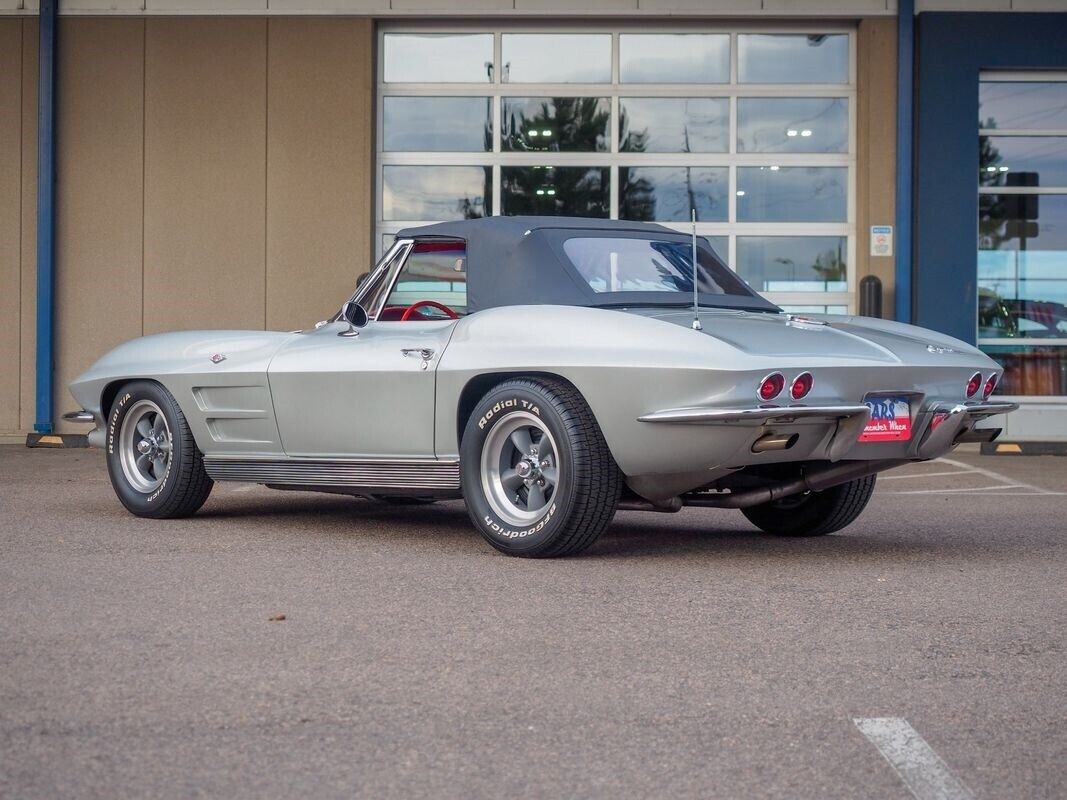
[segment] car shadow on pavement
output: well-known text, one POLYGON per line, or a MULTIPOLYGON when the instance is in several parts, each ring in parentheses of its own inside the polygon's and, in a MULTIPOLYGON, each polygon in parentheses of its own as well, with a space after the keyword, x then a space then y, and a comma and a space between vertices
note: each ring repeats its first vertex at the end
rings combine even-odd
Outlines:
MULTIPOLYGON (((755 530, 736 512, 688 509, 676 514, 620 513, 598 541, 577 560, 640 558, 739 557, 872 560, 884 563, 886 556, 902 560, 946 558, 987 561, 1012 550, 1011 541, 987 539, 976 532, 954 531, 940 539, 908 535, 879 521, 859 522, 844 531, 828 536, 808 538, 775 537, 755 530)), ((229 495, 209 504, 191 520, 247 521, 273 536, 303 536, 308 534, 357 540, 366 537, 413 539, 448 552, 484 551, 485 546, 472 526, 465 507, 461 501, 440 501, 429 505, 395 506, 363 498, 296 492, 279 492, 268 495, 229 495)), ((220 526, 211 526, 216 536, 220 526)))

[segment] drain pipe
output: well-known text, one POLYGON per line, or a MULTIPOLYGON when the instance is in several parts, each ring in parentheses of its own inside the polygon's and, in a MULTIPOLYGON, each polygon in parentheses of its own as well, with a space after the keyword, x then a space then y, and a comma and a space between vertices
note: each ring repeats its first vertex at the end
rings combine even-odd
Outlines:
POLYGON ((34 431, 47 434, 53 430, 54 410, 53 382, 54 378, 54 310, 55 154, 55 101, 56 21, 58 0, 40 0, 39 21, 38 154, 37 221, 36 369, 35 416, 34 431))

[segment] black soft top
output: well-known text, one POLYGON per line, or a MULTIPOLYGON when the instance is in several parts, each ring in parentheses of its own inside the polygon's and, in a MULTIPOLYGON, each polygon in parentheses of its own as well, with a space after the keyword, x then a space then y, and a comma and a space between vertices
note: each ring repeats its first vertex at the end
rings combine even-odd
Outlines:
MULTIPOLYGON (((692 297, 673 292, 595 292, 583 278, 564 253, 563 242, 577 235, 586 237, 653 239, 684 243, 690 241, 690 236, 653 223, 584 218, 522 216, 498 216, 478 219, 442 223, 405 229, 396 234, 397 238, 420 241, 461 240, 466 244, 467 304, 469 313, 499 306, 545 304, 610 307, 658 305, 676 307, 691 305, 692 297)), ((747 294, 700 294, 700 305, 767 311, 780 310, 744 284, 747 294)), ((701 237, 699 241, 703 249, 713 254, 710 244, 701 237)))

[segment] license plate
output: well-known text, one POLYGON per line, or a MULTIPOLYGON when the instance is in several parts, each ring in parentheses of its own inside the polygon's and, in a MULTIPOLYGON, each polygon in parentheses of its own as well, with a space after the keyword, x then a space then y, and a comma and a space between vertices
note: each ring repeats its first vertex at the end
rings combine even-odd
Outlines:
POLYGON ((908 441, 911 437, 912 425, 909 399, 903 396, 880 396, 866 399, 865 403, 871 410, 870 418, 859 438, 860 442, 908 441))

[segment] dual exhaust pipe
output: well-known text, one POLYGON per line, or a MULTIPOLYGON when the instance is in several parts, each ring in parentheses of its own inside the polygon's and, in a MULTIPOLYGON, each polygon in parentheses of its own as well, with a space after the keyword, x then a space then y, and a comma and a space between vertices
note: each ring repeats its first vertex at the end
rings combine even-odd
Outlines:
POLYGON ((644 500, 624 502, 618 507, 623 510, 639 510, 671 513, 679 511, 684 506, 743 509, 810 491, 821 491, 848 482, 910 463, 906 458, 874 461, 855 461, 813 466, 804 469, 798 477, 762 487, 744 490, 700 493, 677 497, 655 503, 644 500))

